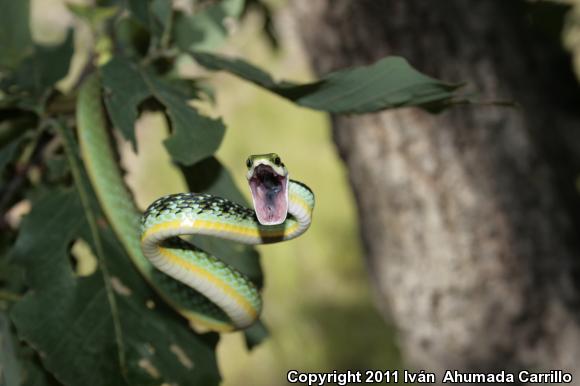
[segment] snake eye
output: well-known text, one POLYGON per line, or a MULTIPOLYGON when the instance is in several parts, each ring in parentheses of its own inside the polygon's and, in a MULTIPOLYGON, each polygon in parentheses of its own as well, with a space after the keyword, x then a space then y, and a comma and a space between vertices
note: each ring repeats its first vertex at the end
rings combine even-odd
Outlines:
POLYGON ((246 161, 246 166, 249 168, 251 168, 252 164, 252 162, 250 158, 249 157, 246 161))
POLYGON ((280 157, 276 157, 274 160, 274 163, 278 166, 280 166, 281 162, 281 161, 280 157))

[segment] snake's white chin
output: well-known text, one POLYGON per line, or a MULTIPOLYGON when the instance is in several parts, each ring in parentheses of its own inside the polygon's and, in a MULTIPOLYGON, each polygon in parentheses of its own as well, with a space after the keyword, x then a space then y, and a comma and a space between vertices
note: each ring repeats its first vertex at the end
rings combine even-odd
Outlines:
POLYGON ((283 223, 286 220, 288 208, 288 174, 284 175, 277 174, 272 167, 262 164, 255 168, 253 174, 248 180, 252 196, 255 211, 258 221, 263 225, 275 225, 283 223))

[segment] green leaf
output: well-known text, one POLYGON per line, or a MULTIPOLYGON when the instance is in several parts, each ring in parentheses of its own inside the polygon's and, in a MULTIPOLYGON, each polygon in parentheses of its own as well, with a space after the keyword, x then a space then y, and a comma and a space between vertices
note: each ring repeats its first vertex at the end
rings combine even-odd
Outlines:
POLYGON ((105 89, 105 102, 114 125, 120 129, 124 136, 135 143, 133 128, 138 112, 138 104, 149 96, 153 97, 162 104, 169 119, 173 130, 171 135, 164 143, 173 160, 184 165, 191 165, 213 154, 219 146, 225 131, 225 127, 220 119, 213 119, 199 114, 197 110, 188 104, 189 95, 184 94, 180 88, 176 88, 169 82, 156 76, 151 72, 125 60, 114 58, 102 70, 103 82, 105 89))
POLYGON ((198 63, 211 70, 222 70, 230 72, 241 78, 254 83, 302 106, 333 113, 364 113, 405 106, 417 106, 432 110, 437 110, 447 107, 456 96, 455 91, 462 85, 446 83, 427 76, 412 68, 405 59, 398 57, 388 57, 368 66, 347 69, 331 73, 316 82, 301 84, 274 81, 268 73, 240 59, 232 59, 209 53, 196 51, 190 53, 198 63))
POLYGON ((127 2, 128 8, 131 13, 135 19, 139 21, 143 26, 149 26, 149 0, 128 0, 127 2))
POLYGON ((11 324, 8 315, 6 311, 0 309, 0 385, 7 386, 41 386, 60 385, 42 368, 38 359, 38 355, 30 348, 19 341, 11 324))
POLYGON ((62 182, 65 178, 69 176, 70 170, 67 161, 64 156, 60 155, 54 155, 54 156, 46 160, 46 172, 44 178, 49 183, 55 183, 62 182))
POLYGON ((0 0, 0 68, 5 68, 14 69, 25 56, 34 50, 29 25, 29 17, 30 9, 29 0, 0 0))
POLYGON ((66 38, 61 44, 54 46, 50 46, 34 45, 34 52, 22 61, 17 69, 7 75, 0 83, 0 88, 7 94, 7 98, 13 101, 15 105, 24 109, 36 111, 41 110, 43 106, 47 91, 55 85, 55 83, 67 75, 72 57, 74 46, 74 39, 73 30, 69 30, 66 38))
POLYGON ((244 0, 222 0, 205 7, 200 11, 190 15, 180 13, 176 14, 174 33, 177 45, 183 50, 196 49, 209 50, 214 49, 222 43, 228 35, 227 23, 231 20, 239 18, 244 8, 244 0))
POLYGON ((159 38, 165 33, 170 31, 173 14, 172 2, 165 0, 153 0, 150 6, 153 23, 154 22, 152 30, 155 36, 159 38))
POLYGON ((204 99, 212 103, 215 103, 215 93, 211 85, 197 79, 185 78, 177 78, 169 77, 165 80, 171 88, 176 92, 180 93, 185 99, 204 99))
POLYGON ((0 362, 2 371, 0 371, 0 384, 5 385, 21 385, 22 383, 20 365, 17 356, 17 345, 16 341, 12 335, 9 319, 4 311, 0 310, 0 362))
POLYGON ((128 0, 127 7, 134 19, 138 21, 141 25, 143 27, 148 30, 155 43, 159 42, 165 34, 169 34, 172 24, 173 12, 172 1, 164 0, 128 0))
POLYGON ((28 294, 14 306, 12 314, 19 336, 40 352, 43 364, 63 384, 119 385, 128 384, 151 385, 165 382, 183 385, 216 384, 219 379, 214 353, 216 340, 214 335, 198 336, 182 320, 166 308, 137 273, 109 228, 103 226, 99 231, 112 281, 117 283, 116 297, 118 308, 118 315, 111 312, 104 287, 103 277, 99 272, 87 277, 76 277, 70 264, 69 248, 76 239, 91 240, 84 214, 76 191, 57 189, 48 192, 33 203, 33 209, 23 222, 19 236, 12 253, 14 258, 25 267, 30 288, 28 294), (122 342, 116 340, 113 325, 115 317, 121 326, 122 342), (117 350, 122 350, 126 360, 126 369, 119 366, 117 350), (145 304, 152 300, 158 306, 152 311, 145 304))
POLYGON ((124 137, 132 142, 135 148, 136 144, 134 129, 135 122, 138 116, 138 107, 141 102, 151 95, 151 93, 143 79, 136 65, 124 60, 114 58, 102 68, 101 72, 104 91, 104 100, 111 119, 115 127, 120 130, 124 137))
POLYGON ((148 83, 151 88, 155 90, 155 96, 166 108, 166 112, 170 120, 172 129, 172 135, 163 142, 173 160, 183 165, 190 165, 203 159, 215 153, 220 144, 225 132, 225 127, 221 119, 215 119, 204 116, 198 113, 196 109, 192 108, 182 96, 168 85, 157 78, 152 77, 148 77, 148 83))

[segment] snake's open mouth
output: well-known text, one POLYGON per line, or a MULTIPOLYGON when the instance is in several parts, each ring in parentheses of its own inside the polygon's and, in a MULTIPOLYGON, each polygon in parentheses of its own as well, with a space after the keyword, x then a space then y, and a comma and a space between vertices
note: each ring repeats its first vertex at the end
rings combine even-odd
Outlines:
POLYGON ((260 164, 254 168, 253 173, 249 179, 249 185, 251 190, 255 211, 259 222, 264 225, 275 225, 284 222, 286 218, 288 209, 288 175, 279 175, 271 166, 260 164))

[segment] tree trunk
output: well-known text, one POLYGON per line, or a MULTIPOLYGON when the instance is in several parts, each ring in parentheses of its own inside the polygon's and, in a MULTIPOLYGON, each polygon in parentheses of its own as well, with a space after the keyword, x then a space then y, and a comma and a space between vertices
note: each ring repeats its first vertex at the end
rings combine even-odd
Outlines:
POLYGON ((580 98, 568 59, 561 51, 557 39, 537 33, 522 1, 412 0, 295 0, 292 11, 314 68, 320 74, 346 66, 369 64, 386 55, 402 55, 421 71, 449 82, 468 82, 467 91, 476 91, 476 98, 517 101, 519 108, 482 105, 456 107, 437 116, 412 108, 360 116, 333 116, 333 138, 346 164, 357 203, 368 268, 375 288, 379 307, 398 326, 401 348, 409 365, 438 372, 447 369, 488 371, 528 369, 561 369, 573 372, 580 383, 580 344, 578 266, 579 251, 578 196, 573 183, 579 164, 572 155, 580 126, 580 98))

